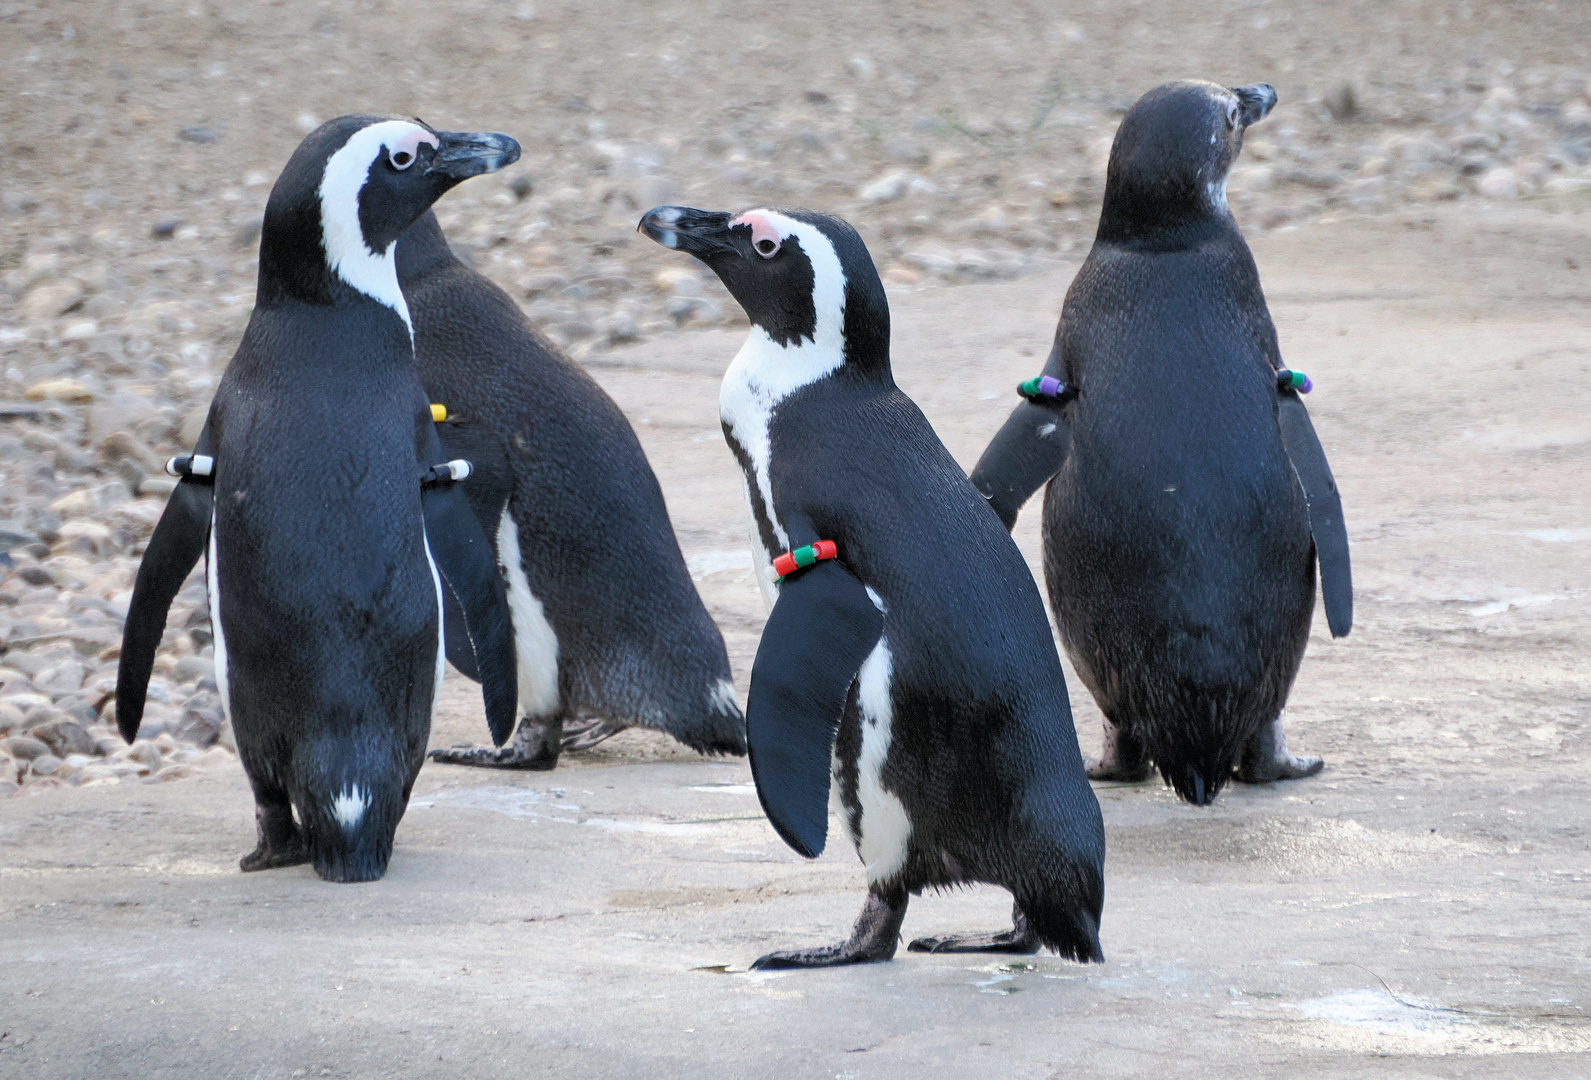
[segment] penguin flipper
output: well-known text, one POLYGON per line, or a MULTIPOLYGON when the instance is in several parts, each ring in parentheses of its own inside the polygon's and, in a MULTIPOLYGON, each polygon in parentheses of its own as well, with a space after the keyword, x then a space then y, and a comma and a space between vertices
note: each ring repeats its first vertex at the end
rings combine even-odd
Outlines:
MULTIPOLYGON (((149 679, 172 601, 204 551, 212 522, 213 485, 184 478, 171 494, 143 555, 126 617, 116 683, 116 714, 119 731, 129 744, 135 740, 145 706, 149 679)), ((207 447, 207 439, 201 434, 200 447, 207 447)))
POLYGON ((753 667, 746 716, 748 749, 757 792, 766 815, 783 840, 804 857, 816 857, 825 849, 833 745, 853 681, 883 632, 883 617, 860 581, 835 560, 818 562, 785 581, 764 630, 753 667))
POLYGON ((971 480, 1009 531, 1013 528, 1021 508, 1037 489, 1049 481, 1061 467, 1070 448, 1071 436, 1069 424, 1060 409, 1024 401, 1018 405, 984 452, 971 475, 971 480))
POLYGON ((1323 599, 1330 631, 1334 638, 1348 635, 1352 625, 1353 603, 1349 546, 1339 493, 1323 450, 1303 402, 1295 391, 1288 390, 1281 393, 1278 416, 1284 446, 1305 494, 1319 568, 1323 599))
MULTIPOLYGON (((451 589, 460 606, 482 689, 488 726, 495 745, 502 746, 515 727, 518 705, 516 642, 505 589, 494 548, 458 481, 447 481, 422 487, 421 498, 427 544, 441 577, 445 580, 443 619, 446 623, 446 592, 451 589)), ((436 465, 446 460, 436 424, 428 424, 426 455, 436 465)))
POLYGON ((481 679, 464 612, 459 600, 445 577, 442 582, 444 614, 444 643, 447 659, 459 672, 479 684, 481 679))

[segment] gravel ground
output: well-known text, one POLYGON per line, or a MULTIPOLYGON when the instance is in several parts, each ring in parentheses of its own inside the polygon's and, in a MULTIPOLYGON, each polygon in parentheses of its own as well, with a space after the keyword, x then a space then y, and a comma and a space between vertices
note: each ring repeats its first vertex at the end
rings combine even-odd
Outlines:
POLYGON ((1172 76, 1274 82, 1282 104, 1251 136, 1229 192, 1239 220, 1255 235, 1360 215, 1403 215, 1444 202, 1571 208, 1591 205, 1591 18, 1583 4, 1007 4, 976 11, 959 4, 851 5, 818 22, 773 7, 618 4, 138 3, 0 4, 0 91, 12 105, 0 202, 0 796, 57 786, 174 778, 232 759, 215 692, 202 580, 193 579, 174 605, 139 743, 120 745, 110 702, 122 619, 138 557, 171 488, 158 463, 189 446, 250 309, 260 213, 274 175, 302 133, 341 111, 417 113, 438 126, 506 130, 526 146, 520 166, 461 187, 438 208, 457 247, 522 301, 534 321, 576 358, 600 366, 625 345, 742 319, 717 282, 659 254, 632 231, 640 210, 670 200, 716 207, 800 203, 839 212, 860 227, 895 294, 1050 271, 1076 262, 1091 236, 1111 134, 1122 111, 1146 88, 1172 76))

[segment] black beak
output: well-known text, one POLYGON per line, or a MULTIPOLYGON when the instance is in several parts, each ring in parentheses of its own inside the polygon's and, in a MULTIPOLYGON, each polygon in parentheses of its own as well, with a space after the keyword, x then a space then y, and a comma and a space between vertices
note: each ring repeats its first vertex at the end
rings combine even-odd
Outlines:
POLYGON ((1242 126, 1246 127, 1264 118, 1277 102, 1277 93, 1270 84, 1261 83, 1249 86, 1232 88, 1232 92, 1239 98, 1242 126))
POLYGON ((676 206, 660 206, 646 212, 640 220, 637 230, 667 248, 680 250, 702 259, 729 249, 731 243, 730 214, 676 206))
POLYGON ((518 160, 522 151, 517 141, 505 135, 494 133, 437 131, 439 144, 428 167, 428 172, 439 173, 458 181, 495 171, 518 160))

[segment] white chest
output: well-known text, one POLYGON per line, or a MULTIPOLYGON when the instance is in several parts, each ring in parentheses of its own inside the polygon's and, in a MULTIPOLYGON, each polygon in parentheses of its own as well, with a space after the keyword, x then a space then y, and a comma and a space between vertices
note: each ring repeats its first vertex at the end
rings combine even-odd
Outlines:
POLYGON ((809 340, 781 347, 760 328, 754 326, 747 340, 730 365, 722 382, 720 400, 721 420, 747 457, 745 481, 748 507, 753 516, 753 551, 760 584, 771 603, 773 577, 772 558, 789 549, 789 537, 776 512, 770 478, 772 420, 782 402, 800 389, 829 375, 843 364, 843 348, 817 346, 809 340), (768 552, 755 523, 758 507, 771 524, 780 549, 768 552))

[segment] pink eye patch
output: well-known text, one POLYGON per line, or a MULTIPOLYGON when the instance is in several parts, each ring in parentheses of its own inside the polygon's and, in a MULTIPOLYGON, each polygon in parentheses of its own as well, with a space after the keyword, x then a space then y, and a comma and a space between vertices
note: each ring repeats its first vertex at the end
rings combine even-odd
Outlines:
POLYGON ((750 211, 735 218, 728 223, 731 228, 744 225, 751 227, 753 248, 764 257, 770 257, 776 253, 782 244, 782 236, 778 229, 763 215, 750 211))

